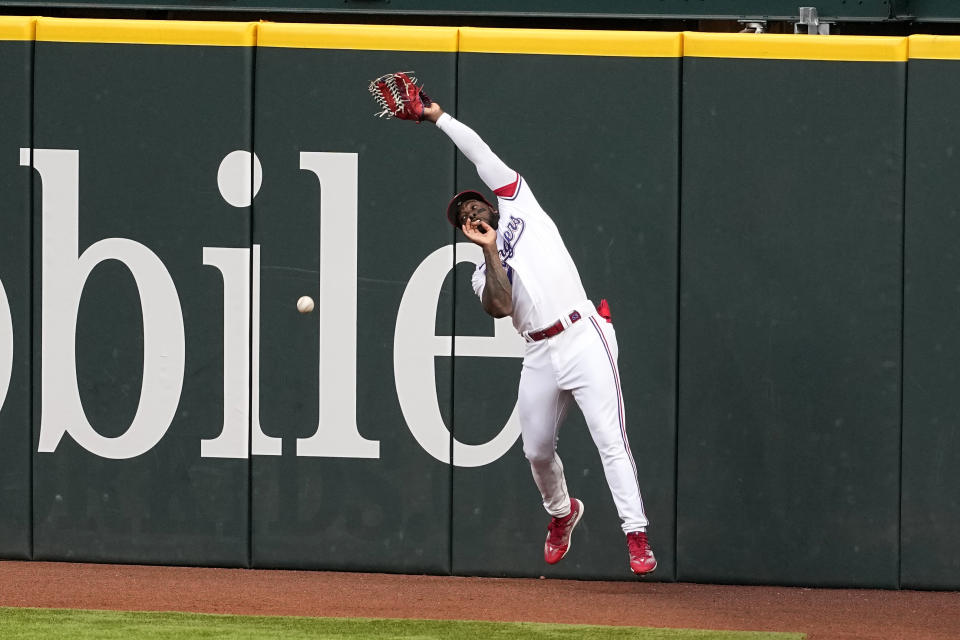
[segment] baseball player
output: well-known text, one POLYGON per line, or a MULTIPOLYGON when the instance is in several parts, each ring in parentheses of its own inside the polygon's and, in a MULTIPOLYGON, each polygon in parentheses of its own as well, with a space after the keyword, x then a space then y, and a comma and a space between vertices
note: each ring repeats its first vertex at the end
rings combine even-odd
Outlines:
POLYGON ((627 438, 617 362, 617 340, 605 300, 598 309, 587 297, 577 270, 555 226, 520 175, 504 163, 473 130, 449 115, 436 102, 424 107, 422 118, 435 123, 476 167, 480 178, 498 197, 495 207, 480 192, 469 190, 456 194, 447 207, 447 219, 483 250, 484 261, 473 274, 472 285, 486 312, 496 318, 511 316, 514 327, 527 341, 519 387, 518 405, 523 447, 550 520, 544 548, 544 560, 551 565, 560 561, 570 549, 572 533, 584 513, 584 502, 569 495, 562 464, 556 450, 557 434, 572 397, 579 405, 601 457, 604 471, 626 535, 631 570, 640 576, 652 572, 658 564, 645 536, 648 523, 627 438))

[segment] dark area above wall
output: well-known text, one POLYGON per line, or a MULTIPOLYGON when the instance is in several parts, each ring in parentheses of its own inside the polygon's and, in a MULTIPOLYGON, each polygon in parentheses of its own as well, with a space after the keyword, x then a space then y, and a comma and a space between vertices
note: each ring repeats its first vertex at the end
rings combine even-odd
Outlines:
POLYGON ((745 28, 747 22, 761 22, 766 33, 793 33, 803 5, 816 8, 820 22, 828 23, 831 35, 908 35, 913 33, 960 34, 960 4, 949 0, 749 0, 596 0, 589 2, 530 0, 492 0, 470 4, 445 0, 0 0, 0 13, 7 15, 39 15, 62 17, 213 20, 385 24, 415 24, 441 26, 604 29, 674 31, 735 32, 745 28))

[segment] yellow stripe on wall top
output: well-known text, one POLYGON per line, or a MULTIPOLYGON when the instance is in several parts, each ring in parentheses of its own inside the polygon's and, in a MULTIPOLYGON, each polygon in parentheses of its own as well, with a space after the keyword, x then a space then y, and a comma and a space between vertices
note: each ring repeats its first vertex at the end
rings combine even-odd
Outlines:
POLYGON ((249 46, 359 50, 491 53, 636 57, 691 57, 903 62, 909 59, 960 59, 960 37, 920 35, 906 37, 674 32, 644 32, 591 30, 462 28, 395 25, 344 25, 187 21, 41 18, 0 16, 0 40, 178 45, 249 46))
POLYGON ((680 57, 683 51, 683 38, 680 32, 640 32, 616 31, 471 28, 465 27, 460 29, 460 52, 565 55, 644 57, 680 57))
POLYGON ((257 23, 226 22, 125 20, 41 18, 37 20, 36 41, 59 42, 109 43, 168 45, 241 46, 255 46, 257 23))
POLYGON ((432 27, 410 26, 296 24, 266 23, 260 24, 258 40, 259 46, 272 47, 360 50, 382 50, 444 52, 457 52, 457 27, 432 27))
POLYGON ((783 59, 838 61, 864 61, 901 62, 907 60, 908 48, 907 37, 866 36, 834 36, 779 34, 702 33, 686 32, 684 36, 684 55, 688 57, 783 59))
POLYGON ((908 39, 909 43, 909 58, 914 59, 930 59, 953 60, 960 59, 960 36, 910 35, 908 39))
POLYGON ((25 41, 34 40, 35 36, 35 25, 38 18, 32 17, 10 17, 0 16, 0 40, 8 40, 25 41))

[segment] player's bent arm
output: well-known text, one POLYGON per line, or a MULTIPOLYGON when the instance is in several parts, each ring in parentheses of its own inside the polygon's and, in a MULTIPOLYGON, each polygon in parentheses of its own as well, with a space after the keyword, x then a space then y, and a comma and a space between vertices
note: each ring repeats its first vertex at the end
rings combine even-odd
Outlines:
POLYGON ((492 190, 496 190, 506 185, 512 184, 516 179, 516 172, 507 166, 472 129, 444 112, 439 104, 435 103, 424 110, 424 118, 432 122, 450 138, 458 148, 475 166, 482 181, 492 190))
POLYGON ((481 300, 483 308, 487 313, 495 318, 500 318, 511 315, 513 310, 512 303, 512 287, 506 271, 500 261, 498 252, 495 245, 482 247, 486 265, 485 276, 485 284, 481 300))
POLYGON ((512 287, 510 279, 500 259, 497 244, 497 235, 495 230, 482 220, 470 220, 460 228, 467 238, 481 248, 485 264, 483 290, 481 296, 481 302, 486 312, 496 318, 500 318, 512 314, 512 287))

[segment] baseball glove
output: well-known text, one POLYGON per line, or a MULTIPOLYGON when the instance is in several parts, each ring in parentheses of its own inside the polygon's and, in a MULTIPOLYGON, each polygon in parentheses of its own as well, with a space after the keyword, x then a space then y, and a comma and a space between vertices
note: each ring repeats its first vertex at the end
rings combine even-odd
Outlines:
POLYGON ((416 78, 411 75, 415 72, 411 71, 386 74, 370 82, 368 89, 382 110, 374 114, 378 117, 396 118, 418 122, 423 121, 423 109, 432 105, 432 101, 421 89, 416 78))

